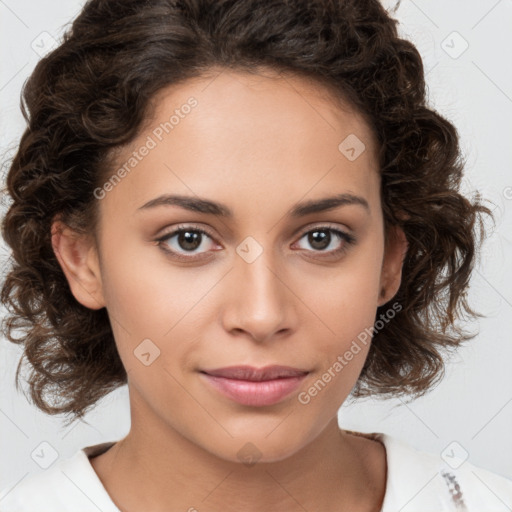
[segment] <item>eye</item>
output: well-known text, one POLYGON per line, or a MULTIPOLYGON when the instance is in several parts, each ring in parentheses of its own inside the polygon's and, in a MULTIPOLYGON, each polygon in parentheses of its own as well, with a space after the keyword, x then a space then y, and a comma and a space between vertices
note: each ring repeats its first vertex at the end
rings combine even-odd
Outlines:
MULTIPOLYGON (((205 230, 196 226, 186 225, 179 225, 177 228, 163 235, 154 241, 162 250, 174 258, 184 261, 192 261, 202 257, 201 254, 209 252, 215 245, 213 236, 205 230)), ((346 251, 350 245, 355 243, 355 237, 336 228, 325 226, 318 226, 303 233, 298 243, 305 237, 312 250, 306 249, 308 252, 321 253, 323 257, 332 257, 340 255, 346 251)))
POLYGON ((196 257, 204 252, 208 252, 209 248, 212 244, 213 240, 212 236, 205 230, 194 226, 178 226, 178 228, 170 232, 163 235, 155 240, 162 249, 167 253, 178 259, 190 261, 196 259, 196 257))
POLYGON ((336 256, 341 254, 347 250, 349 246, 355 243, 355 237, 345 232, 330 226, 318 226, 313 229, 311 229, 304 233, 299 241, 305 238, 308 244, 313 248, 313 252, 325 253, 329 256, 336 256))

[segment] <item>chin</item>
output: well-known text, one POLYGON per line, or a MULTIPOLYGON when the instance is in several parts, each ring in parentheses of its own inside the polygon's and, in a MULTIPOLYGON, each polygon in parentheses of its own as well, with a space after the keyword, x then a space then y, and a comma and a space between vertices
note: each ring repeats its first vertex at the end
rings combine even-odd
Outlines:
POLYGON ((249 467, 257 463, 269 463, 282 461, 294 455, 306 446, 309 440, 304 433, 300 434, 299 433, 291 434, 286 429, 282 429, 278 434, 277 429, 272 433, 272 429, 267 430, 263 433, 254 429, 254 435, 251 435, 251 431, 247 431, 243 435, 223 440, 213 445, 211 437, 202 445, 205 449, 219 458, 230 462, 241 463, 249 467))

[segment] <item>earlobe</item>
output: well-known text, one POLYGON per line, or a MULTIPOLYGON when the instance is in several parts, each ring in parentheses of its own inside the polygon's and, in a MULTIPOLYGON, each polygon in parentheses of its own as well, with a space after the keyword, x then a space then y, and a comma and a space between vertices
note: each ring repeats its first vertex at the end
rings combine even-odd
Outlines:
POLYGON ((408 242, 403 229, 398 226, 393 226, 389 228, 388 238, 386 242, 381 274, 380 290, 378 306, 382 306, 392 299, 398 291, 401 283, 401 277, 403 264, 408 248, 408 242))
POLYGON ((105 306, 102 287, 101 277, 96 248, 92 237, 78 234, 59 220, 52 222, 51 233, 52 247, 56 257, 65 275, 72 293, 78 302, 89 309, 100 309, 105 306))

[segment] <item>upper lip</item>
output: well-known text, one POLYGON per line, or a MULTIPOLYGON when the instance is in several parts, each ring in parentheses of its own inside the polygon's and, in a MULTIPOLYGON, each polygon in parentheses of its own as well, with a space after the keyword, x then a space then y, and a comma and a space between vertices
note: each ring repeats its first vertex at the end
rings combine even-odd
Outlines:
POLYGON ((240 380, 256 381, 273 380, 271 379, 302 376, 310 372, 309 371, 288 366, 276 365, 272 365, 260 368, 244 365, 240 366, 233 366, 209 370, 202 370, 202 372, 214 376, 240 380))

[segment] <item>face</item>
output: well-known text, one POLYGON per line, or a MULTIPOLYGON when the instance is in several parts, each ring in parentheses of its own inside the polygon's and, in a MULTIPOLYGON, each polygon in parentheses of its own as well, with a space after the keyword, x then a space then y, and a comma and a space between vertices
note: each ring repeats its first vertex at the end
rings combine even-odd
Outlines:
POLYGON ((107 307, 120 357, 128 373, 132 412, 148 430, 170 431, 225 460, 240 460, 240 449, 249 442, 259 450, 261 461, 277 461, 293 454, 316 438, 333 419, 359 376, 369 348, 358 336, 375 323, 376 307, 390 300, 398 288, 404 244, 392 243, 385 247, 375 140, 366 122, 347 106, 342 110, 322 87, 290 75, 252 75, 224 70, 219 76, 192 80, 161 92, 154 99, 154 112, 135 141, 117 153, 111 177, 97 193, 100 211, 98 246, 77 246, 83 257, 73 258, 63 242, 58 255, 76 299, 89 308, 107 307), (245 383, 202 373, 233 366, 266 367, 272 364, 302 370, 298 376, 257 383, 245 383))

